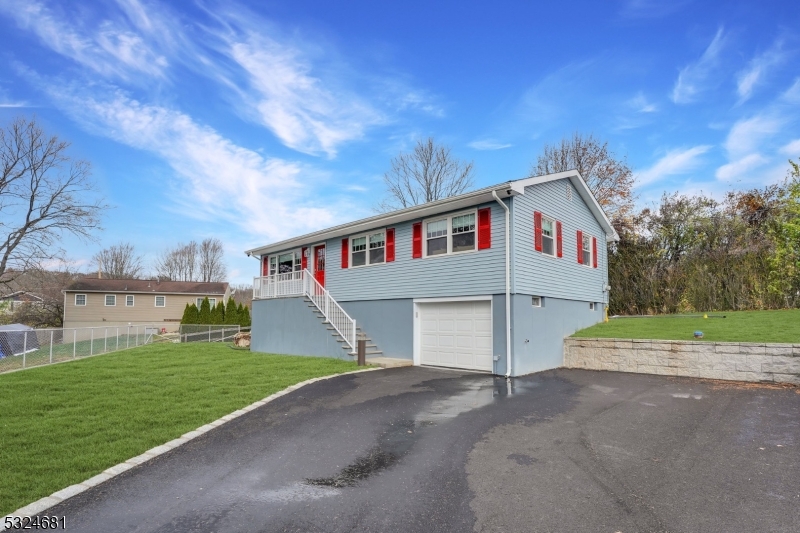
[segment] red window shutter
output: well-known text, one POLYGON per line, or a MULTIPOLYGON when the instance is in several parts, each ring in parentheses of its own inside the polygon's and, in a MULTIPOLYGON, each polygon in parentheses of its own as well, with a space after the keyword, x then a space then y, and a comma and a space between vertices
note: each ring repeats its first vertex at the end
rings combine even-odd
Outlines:
POLYGON ((395 261, 395 228, 391 228, 386 230, 386 262, 391 262, 395 261))
POLYGON ((556 221, 556 249, 558 258, 563 258, 563 248, 562 229, 562 225, 560 221, 556 221))
POLYGON ((593 264, 593 268, 597 268, 598 267, 597 246, 597 239, 594 237, 592 237, 592 248, 593 264))
POLYGON ((349 239, 347 238, 342 239, 341 258, 341 266, 344 270, 348 268, 349 260, 349 239))
POLYGON ((262 276, 268 276, 269 274, 268 267, 269 269, 268 256, 262 256, 262 276))
POLYGON ((485 208, 478 210, 478 250, 491 248, 491 208, 485 208))
POLYGON ((308 268, 307 247, 302 247, 301 250, 301 266, 302 270, 306 270, 308 268))
POLYGON ((579 230, 577 232, 577 259, 579 264, 583 264, 582 246, 583 244, 583 232, 579 230))
POLYGON ((412 229, 412 258, 422 258, 422 222, 418 222, 413 224, 412 229))
POLYGON ((535 250, 541 252, 542 250, 542 214, 537 211, 534 214, 534 240, 535 250))

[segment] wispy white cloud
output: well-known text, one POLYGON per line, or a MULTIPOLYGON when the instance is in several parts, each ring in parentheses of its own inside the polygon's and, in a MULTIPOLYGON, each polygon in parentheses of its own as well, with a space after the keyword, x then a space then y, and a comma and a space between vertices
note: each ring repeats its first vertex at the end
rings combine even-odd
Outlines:
POLYGON ((36 0, 7 0, 0 3, 0 10, 15 21, 20 28, 33 32, 42 43, 54 51, 102 75, 134 81, 138 73, 162 78, 168 63, 166 57, 154 48, 121 18, 105 19, 99 22, 76 18, 84 12, 78 10, 64 11, 61 5, 55 10, 36 0))
POLYGON ((620 13, 624 18, 643 19, 660 18, 671 14, 680 10, 692 1, 690 0, 627 0, 622 7, 620 13))
POLYGON ((796 139, 779 148, 780 153, 792 156, 793 157, 800 156, 800 139, 796 139))
POLYGON ((324 202, 306 193, 315 180, 321 179, 321 173, 310 167, 278 158, 265 157, 253 150, 237 145, 211 128, 200 124, 184 113, 170 108, 143 103, 129 97, 122 91, 107 87, 48 84, 42 87, 59 107, 87 129, 129 146, 156 154, 172 167, 176 177, 174 200, 185 207, 183 211, 191 216, 212 220, 220 218, 246 232, 274 240, 329 225, 345 216, 347 210, 341 202, 330 198, 324 202))
POLYGON ((792 86, 791 86, 782 94, 781 99, 789 103, 800 103, 800 78, 796 78, 792 86))
POLYGON ((474 149, 484 151, 499 150, 509 148, 514 145, 507 143, 503 143, 495 140, 489 139, 484 139, 482 140, 476 140, 469 143, 468 142, 468 146, 474 149))
POLYGON ((680 71, 671 95, 673 102, 677 104, 686 104, 696 101, 699 95, 707 89, 709 85, 715 82, 715 74, 720 64, 720 55, 726 44, 724 29, 720 27, 709 45, 698 60, 686 66, 680 71))
POLYGON ((649 101, 641 91, 637 95, 627 101, 626 104, 628 107, 639 113, 653 113, 658 111, 658 108, 656 104, 649 101))
POLYGON ((761 167, 769 161, 765 157, 758 153, 754 153, 743 157, 735 161, 725 164, 718 168, 715 175, 718 180, 729 181, 746 174, 757 168, 761 167))
POLYGON ((698 167, 701 163, 700 157, 711 149, 711 145, 701 145, 690 148, 671 150, 662 157, 652 166, 636 175, 637 184, 641 186, 656 182, 668 176, 684 174, 690 172, 698 167))
POLYGON ((764 140, 781 131, 786 121, 783 117, 767 113, 763 113, 747 119, 742 119, 734 123, 726 139, 724 146, 731 159, 738 159, 755 151, 764 140))
POLYGON ((766 51, 752 58, 746 68, 739 72, 737 82, 737 91, 740 98, 739 102, 741 103, 749 99, 757 85, 763 82, 768 72, 786 61, 788 57, 787 53, 784 49, 783 39, 779 39, 766 51))

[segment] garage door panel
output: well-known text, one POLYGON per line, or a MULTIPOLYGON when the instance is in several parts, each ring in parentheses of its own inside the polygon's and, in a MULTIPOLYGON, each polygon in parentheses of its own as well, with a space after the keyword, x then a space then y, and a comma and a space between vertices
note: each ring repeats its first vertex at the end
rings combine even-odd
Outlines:
POLYGON ((491 301, 467 301, 465 302, 441 302, 419 305, 421 331, 421 363, 426 364, 489 371, 493 370, 491 301))

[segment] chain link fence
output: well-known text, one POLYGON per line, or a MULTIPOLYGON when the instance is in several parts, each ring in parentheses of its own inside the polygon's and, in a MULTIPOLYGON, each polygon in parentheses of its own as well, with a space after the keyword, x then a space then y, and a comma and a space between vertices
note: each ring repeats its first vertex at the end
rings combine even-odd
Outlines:
POLYGON ((178 342, 175 333, 172 339, 160 334, 161 330, 157 325, 140 325, 76 328, 32 329, 33 328, 17 329, 7 326, 0 328, 0 373, 97 355, 158 342, 178 342))
POLYGON ((181 325, 179 330, 180 338, 180 342, 232 342, 235 335, 244 330, 249 331, 249 328, 243 328, 238 325, 193 325, 181 325))

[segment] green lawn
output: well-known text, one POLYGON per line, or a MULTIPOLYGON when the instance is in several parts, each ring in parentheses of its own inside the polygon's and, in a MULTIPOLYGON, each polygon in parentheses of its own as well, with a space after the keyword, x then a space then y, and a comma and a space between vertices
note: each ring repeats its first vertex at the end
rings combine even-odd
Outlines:
POLYGON ((702 341, 800 343, 800 310, 789 310, 726 312, 708 313, 709 318, 702 318, 702 314, 686 316, 675 315, 635 318, 617 318, 576 332, 572 337, 585 337, 678 340, 695 340, 692 334, 696 331, 703 331, 702 341), (727 318, 717 318, 723 316, 727 318))
POLYGON ((87 359, 0 375, 0 516, 72 484, 78 483, 110 467, 291 385, 311 378, 355 370, 355 363, 328 358, 271 355, 231 349, 226 344, 156 344, 87 359))

